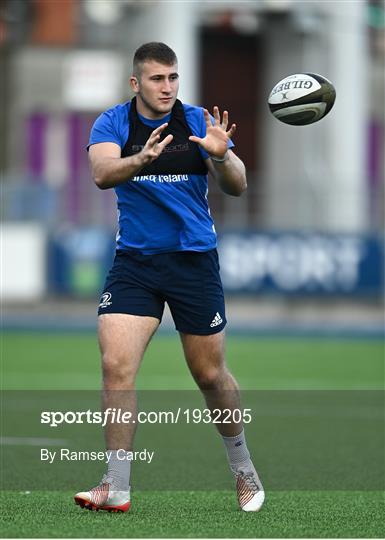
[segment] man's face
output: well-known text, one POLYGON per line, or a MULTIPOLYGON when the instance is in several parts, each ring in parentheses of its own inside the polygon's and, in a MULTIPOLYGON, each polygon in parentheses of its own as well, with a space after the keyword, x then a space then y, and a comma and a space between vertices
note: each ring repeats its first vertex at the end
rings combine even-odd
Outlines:
POLYGON ((130 80, 131 86, 137 97, 137 109, 139 113, 148 118, 153 119, 160 119, 169 113, 176 101, 179 88, 179 77, 177 71, 177 63, 171 66, 162 64, 155 61, 145 61, 141 66, 140 73, 136 76, 132 76, 130 80))

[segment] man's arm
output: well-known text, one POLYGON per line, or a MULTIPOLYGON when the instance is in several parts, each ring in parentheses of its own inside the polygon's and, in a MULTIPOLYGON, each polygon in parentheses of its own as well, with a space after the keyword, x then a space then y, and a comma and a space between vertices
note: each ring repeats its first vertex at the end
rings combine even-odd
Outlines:
POLYGON ((101 189, 106 189, 117 186, 132 178, 144 167, 156 159, 167 145, 171 142, 173 135, 168 135, 161 143, 159 141, 162 131, 169 125, 165 123, 154 130, 151 134, 143 149, 138 153, 128 157, 122 158, 120 146, 114 143, 108 142, 99 143, 91 145, 89 151, 89 156, 93 178, 97 186, 101 189))
POLYGON ((210 173, 218 182, 222 190, 229 195, 239 196, 246 190, 247 186, 245 167, 243 163, 227 146, 229 140, 235 132, 237 126, 233 123, 227 132, 228 120, 228 112, 224 111, 221 123, 219 110, 216 105, 213 111, 214 121, 214 125, 211 124, 211 120, 207 109, 204 109, 204 116, 206 124, 206 135, 203 139, 195 136, 190 136, 189 140, 197 143, 210 155, 210 159, 205 160, 210 173))
POLYGON ((236 196, 240 196, 247 188, 246 172, 244 164, 238 156, 231 150, 227 150, 226 159, 222 162, 215 161, 209 158, 205 161, 208 168, 209 172, 218 183, 223 192, 229 195, 236 196))

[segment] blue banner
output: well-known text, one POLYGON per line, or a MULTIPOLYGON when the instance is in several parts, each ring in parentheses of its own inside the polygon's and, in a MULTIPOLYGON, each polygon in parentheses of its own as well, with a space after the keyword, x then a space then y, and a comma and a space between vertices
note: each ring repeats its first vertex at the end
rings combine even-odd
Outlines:
MULTIPOLYGON (((286 295, 321 295, 340 296, 359 295, 375 297, 384 293, 384 252, 383 239, 377 236, 366 236, 339 234, 253 232, 246 233, 225 233, 219 236, 218 245, 223 285, 227 293, 274 293, 286 295)), ((99 293, 113 258, 115 240, 111 233, 103 229, 75 229, 58 232, 50 238, 48 254, 48 271, 50 290, 54 293, 93 297, 99 293)))
POLYGON ((374 296, 382 294, 384 290, 384 252, 383 239, 379 237, 341 234, 291 233, 251 233, 227 233, 220 236, 218 246, 223 284, 227 292, 251 292, 308 295, 353 295, 360 294, 374 296))
POLYGON ((106 274, 112 263, 115 246, 115 240, 108 230, 97 228, 71 228, 57 232, 51 236, 48 246, 48 278, 50 291, 57 294, 65 294, 83 297, 94 297, 100 294, 106 274))

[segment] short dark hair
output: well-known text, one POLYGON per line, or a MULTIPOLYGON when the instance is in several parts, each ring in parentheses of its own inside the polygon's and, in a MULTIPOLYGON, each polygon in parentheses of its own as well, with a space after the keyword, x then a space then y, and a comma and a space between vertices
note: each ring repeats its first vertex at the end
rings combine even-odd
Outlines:
POLYGON ((140 70, 140 65, 147 61, 153 60, 159 63, 166 65, 172 65, 177 63, 177 58, 175 53, 170 47, 165 44, 161 42, 150 42, 142 45, 135 51, 133 62, 133 67, 134 73, 138 74, 140 70))

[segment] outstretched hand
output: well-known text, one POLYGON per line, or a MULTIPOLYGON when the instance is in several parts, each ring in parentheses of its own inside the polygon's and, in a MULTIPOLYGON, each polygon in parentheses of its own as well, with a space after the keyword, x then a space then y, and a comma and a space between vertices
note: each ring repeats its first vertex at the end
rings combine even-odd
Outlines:
POLYGON ((211 156, 220 159, 224 157, 227 151, 228 140, 233 136, 236 130, 236 125, 232 124, 229 130, 227 130, 228 124, 228 110, 223 112, 222 122, 221 123, 219 108, 214 106, 213 111, 214 121, 214 125, 212 124, 208 110, 204 108, 204 116, 206 124, 206 135, 203 139, 195 136, 190 136, 189 140, 198 144, 211 156))
POLYGON ((162 133, 168 125, 168 123, 165 123, 160 126, 154 130, 152 132, 141 152, 144 160, 146 164, 152 162, 157 159, 166 146, 172 141, 173 135, 169 134, 160 142, 160 138, 162 133))

